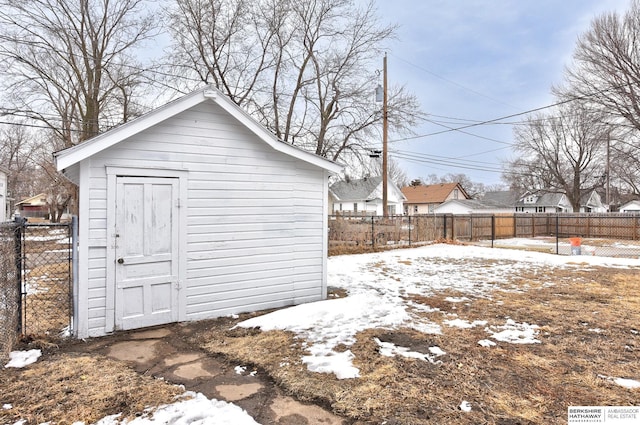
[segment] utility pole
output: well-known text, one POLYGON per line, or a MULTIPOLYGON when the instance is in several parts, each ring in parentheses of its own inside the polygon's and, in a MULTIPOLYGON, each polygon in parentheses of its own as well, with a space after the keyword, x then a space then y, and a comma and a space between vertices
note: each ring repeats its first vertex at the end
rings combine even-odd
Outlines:
POLYGON ((382 166, 383 170, 382 174, 383 188, 383 196, 382 200, 383 204, 383 217, 388 217, 388 199, 387 195, 388 185, 387 181, 388 177, 387 173, 388 167, 388 153, 387 149, 388 135, 388 113, 387 106, 388 98, 387 75, 387 55, 385 51, 385 55, 383 61, 383 155, 382 166))

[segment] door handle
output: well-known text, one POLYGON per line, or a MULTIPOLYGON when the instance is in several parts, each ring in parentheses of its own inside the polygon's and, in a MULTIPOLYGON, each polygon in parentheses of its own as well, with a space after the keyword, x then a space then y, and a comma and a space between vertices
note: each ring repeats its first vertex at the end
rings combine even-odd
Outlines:
POLYGON ((120 258, 117 260, 118 264, 124 264, 124 259, 122 258, 120 258))

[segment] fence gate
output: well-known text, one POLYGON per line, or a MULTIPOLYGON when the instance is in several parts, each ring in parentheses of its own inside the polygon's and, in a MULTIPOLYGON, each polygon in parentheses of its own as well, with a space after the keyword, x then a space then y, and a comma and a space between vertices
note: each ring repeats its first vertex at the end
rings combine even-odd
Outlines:
POLYGON ((44 335, 56 337, 71 330, 73 310, 73 226, 70 222, 66 224, 50 223, 26 223, 18 221, 15 226, 14 237, 14 244, 16 263, 16 280, 20 293, 18 310, 19 318, 16 329, 18 334, 35 336, 44 335))
POLYGON ((14 222, 0 223, 0 360, 5 359, 20 335, 56 337, 71 329, 73 310, 74 265, 73 248, 76 244, 77 236, 77 220, 74 216, 72 223, 64 224, 42 223, 27 223, 23 220, 18 219, 14 222))

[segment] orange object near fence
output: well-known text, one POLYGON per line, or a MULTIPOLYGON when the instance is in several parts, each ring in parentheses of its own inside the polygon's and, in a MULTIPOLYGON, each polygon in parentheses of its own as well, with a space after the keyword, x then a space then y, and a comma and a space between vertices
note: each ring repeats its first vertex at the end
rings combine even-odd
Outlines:
POLYGON ((569 238, 570 244, 573 247, 580 247, 581 245, 581 238, 579 237, 572 237, 574 238, 569 238))

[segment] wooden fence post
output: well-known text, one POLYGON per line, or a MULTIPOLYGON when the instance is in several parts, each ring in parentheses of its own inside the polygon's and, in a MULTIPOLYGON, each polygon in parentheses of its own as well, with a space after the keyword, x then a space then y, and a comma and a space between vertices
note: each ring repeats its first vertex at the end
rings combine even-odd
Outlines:
POLYGON ((447 223, 446 214, 443 214, 443 239, 447 239, 447 223))
POLYGON ((455 221, 455 217, 452 213, 451 215, 451 240, 455 240, 456 239, 456 235, 455 231, 456 231, 455 221))
POLYGON ((372 214, 371 219, 371 224, 372 242, 372 248, 375 248, 375 234, 374 221, 374 217, 372 214))
POLYGON ((491 219, 491 246, 493 249, 494 245, 495 233, 495 229, 496 219, 495 214, 492 214, 491 219))

